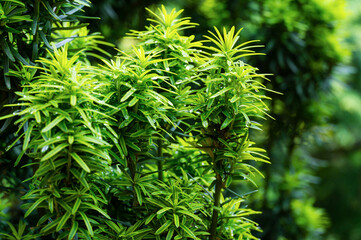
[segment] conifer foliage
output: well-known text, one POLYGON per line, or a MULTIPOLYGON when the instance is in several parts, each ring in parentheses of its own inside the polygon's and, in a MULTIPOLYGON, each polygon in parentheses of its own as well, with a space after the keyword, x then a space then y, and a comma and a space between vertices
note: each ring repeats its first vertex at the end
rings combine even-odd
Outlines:
POLYGON ((179 18, 181 11, 167 11, 163 6, 156 11, 148 10, 152 17, 146 31, 133 31, 128 35, 140 42, 129 52, 119 51, 118 55, 110 60, 92 53, 103 62, 99 65, 93 65, 86 59, 88 50, 103 51, 96 45, 105 43, 93 38, 94 44, 88 44, 82 49, 72 41, 59 48, 53 45, 53 50, 37 60, 36 65, 10 70, 10 75, 23 82, 17 103, 8 105, 22 109, 0 118, 1 120, 18 116, 18 138, 14 143, 22 143, 22 151, 14 164, 18 166, 24 154, 30 157, 34 175, 26 181, 31 185, 24 197, 25 219, 32 217, 37 223, 29 223, 27 234, 23 233, 26 225, 21 221, 18 230, 11 225, 12 232, 0 234, 5 239, 46 238, 63 239, 255 239, 252 231, 260 231, 258 225, 246 217, 259 212, 245 208, 246 194, 232 191, 232 183, 245 184, 253 181, 253 176, 260 174, 254 162, 269 162, 263 151, 250 140, 249 130, 263 128, 256 120, 264 117, 267 110, 264 81, 267 77, 257 73, 257 69, 242 61, 242 57, 257 55, 251 48, 254 41, 238 44, 239 31, 234 28, 210 31, 203 41, 195 41, 193 36, 182 36, 182 30, 197 26, 187 18, 179 18))

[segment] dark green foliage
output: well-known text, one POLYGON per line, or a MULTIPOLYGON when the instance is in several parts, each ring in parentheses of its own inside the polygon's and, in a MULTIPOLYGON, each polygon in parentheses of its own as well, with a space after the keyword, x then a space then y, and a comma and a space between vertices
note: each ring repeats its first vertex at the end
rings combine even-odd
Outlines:
MULTIPOLYGON (((8 73, 10 62, 15 62, 27 65, 33 65, 38 56, 44 56, 46 48, 53 49, 50 45, 52 31, 58 29, 66 29, 67 27, 60 26, 52 27, 60 22, 67 22, 76 20, 75 15, 78 12, 85 6, 89 6, 88 1, 49 1, 45 0, 25 1, 6 1, 4 0, 0 2, 1 14, 1 34, 2 58, 3 74, 8 73)), ((5 84, 8 89, 18 84, 11 83, 10 78, 4 75, 5 84)), ((56 45, 57 48, 63 45, 70 40, 65 38, 56 45)))

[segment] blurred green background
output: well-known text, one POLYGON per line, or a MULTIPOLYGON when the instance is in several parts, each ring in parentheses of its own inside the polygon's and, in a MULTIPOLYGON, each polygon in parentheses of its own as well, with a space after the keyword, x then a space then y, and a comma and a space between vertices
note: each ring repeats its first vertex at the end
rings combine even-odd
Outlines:
MULTIPOLYGON (((194 35, 199 39, 215 26, 243 28, 240 41, 259 40, 264 47, 256 50, 267 54, 244 60, 259 68, 259 72, 274 74, 269 76, 270 82, 264 82, 270 88, 282 94, 270 93, 270 115, 277 120, 266 120, 264 132, 251 132, 268 151, 272 164, 259 166, 265 175, 265 179, 256 179, 259 188, 258 192, 251 195, 249 202, 251 208, 261 210, 264 214, 253 217, 264 231, 257 236, 263 239, 302 239, 357 240, 361 239, 361 42, 361 2, 357 0, 176 0, 169 1, 150 0, 92 0, 93 7, 85 9, 85 15, 102 19, 86 19, 92 32, 100 32, 106 40, 113 43, 120 49, 127 49, 133 42, 125 37, 129 29, 142 30, 148 24, 146 7, 153 10, 163 4, 169 9, 184 9, 183 16, 191 17, 193 22, 199 23, 198 27, 186 30, 185 34, 194 35)), ((18 196, 6 194, 13 189, 22 189, 22 183, 4 172, 12 168, 11 162, 3 158, 0 164, 1 187, 0 200, 0 231, 6 219, 16 223, 21 211, 17 206, 18 196)), ((242 193, 255 189, 235 184, 234 189, 242 193)), ((16 175, 26 174, 21 168, 10 172, 16 175)), ((0 149, 5 149, 5 140, 3 142, 0 149)), ((113 48, 106 49, 115 52, 113 48)))

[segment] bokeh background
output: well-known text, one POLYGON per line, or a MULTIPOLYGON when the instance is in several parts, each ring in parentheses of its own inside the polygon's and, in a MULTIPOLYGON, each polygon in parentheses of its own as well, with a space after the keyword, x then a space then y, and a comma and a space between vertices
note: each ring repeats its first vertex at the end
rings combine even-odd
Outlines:
MULTIPOLYGON (((260 224, 263 233, 255 233, 262 239, 302 239, 357 240, 361 238, 361 0, 174 0, 170 1, 150 0, 92 0, 93 7, 85 9, 84 15, 92 17, 83 20, 91 23, 88 28, 93 32, 100 32, 106 40, 113 43, 120 49, 127 49, 135 41, 126 38, 126 34, 132 29, 143 30, 148 23, 146 19, 149 15, 145 8, 155 10, 163 3, 167 9, 184 9, 183 16, 191 17, 192 21, 198 23, 198 27, 186 30, 185 34, 192 35, 199 39, 215 26, 229 28, 233 26, 243 28, 240 41, 258 40, 263 47, 256 50, 266 54, 243 60, 258 68, 260 73, 270 73, 270 82, 265 82, 268 87, 279 93, 268 93, 273 100, 269 102, 270 114, 275 120, 264 121, 265 130, 252 132, 253 137, 268 151, 272 164, 259 166, 266 178, 255 179, 259 187, 258 191, 250 195, 249 204, 252 209, 261 210, 263 214, 252 217, 260 224)), ((23 183, 14 176, 27 174, 24 169, 11 170, 11 159, 17 156, 5 155, 5 133, 0 133, 1 141, 0 198, 0 229, 6 228, 5 221, 9 220, 16 223, 22 214, 19 204, 18 192, 14 193, 14 188, 21 189, 23 183)), ((254 187, 237 185, 233 187, 242 193, 253 191, 254 187)), ((116 51, 109 47, 107 50, 116 55, 116 51)))

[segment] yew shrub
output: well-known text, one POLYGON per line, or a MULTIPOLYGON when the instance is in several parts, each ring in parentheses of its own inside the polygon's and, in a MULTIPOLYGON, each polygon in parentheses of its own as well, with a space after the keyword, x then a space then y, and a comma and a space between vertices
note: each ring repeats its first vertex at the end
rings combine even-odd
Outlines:
MULTIPOLYGON (((255 146, 249 135, 250 129, 262 130, 262 125, 256 121, 267 116, 266 87, 261 83, 268 78, 240 59, 258 54, 252 50, 254 41, 237 43, 241 31, 214 28, 202 41, 195 41, 193 36, 182 36, 183 30, 197 26, 187 18, 180 18, 181 11, 168 11, 163 7, 156 12, 148 10, 152 17, 145 31, 133 31, 128 35, 137 43, 130 52, 121 51, 110 60, 103 56, 105 52, 99 45, 107 45, 96 37, 89 37, 86 28, 73 27, 83 37, 75 37, 59 48, 53 41, 46 55, 36 60, 36 65, 21 66, 10 70, 7 76, 20 80, 22 89, 16 92, 17 103, 6 105, 14 110, 11 114, 0 117, 0 120, 15 118, 18 127, 16 145, 21 144, 22 150, 14 164, 21 164, 24 154, 31 160, 27 165, 33 168, 33 176, 25 181, 30 184, 27 192, 23 197, 26 218, 37 219, 26 226, 22 221, 17 229, 10 223, 11 232, 0 234, 5 239, 226 239, 256 239, 252 231, 261 231, 256 223, 247 218, 250 214, 260 213, 246 207, 247 193, 240 193, 232 190, 232 184, 251 184, 255 175, 263 175, 257 169, 257 162, 269 163, 263 149, 255 146), (103 64, 93 64, 87 59, 90 55, 99 59, 103 64)), ((57 36, 70 37, 74 34, 67 24, 67 29, 58 29, 57 36)))

